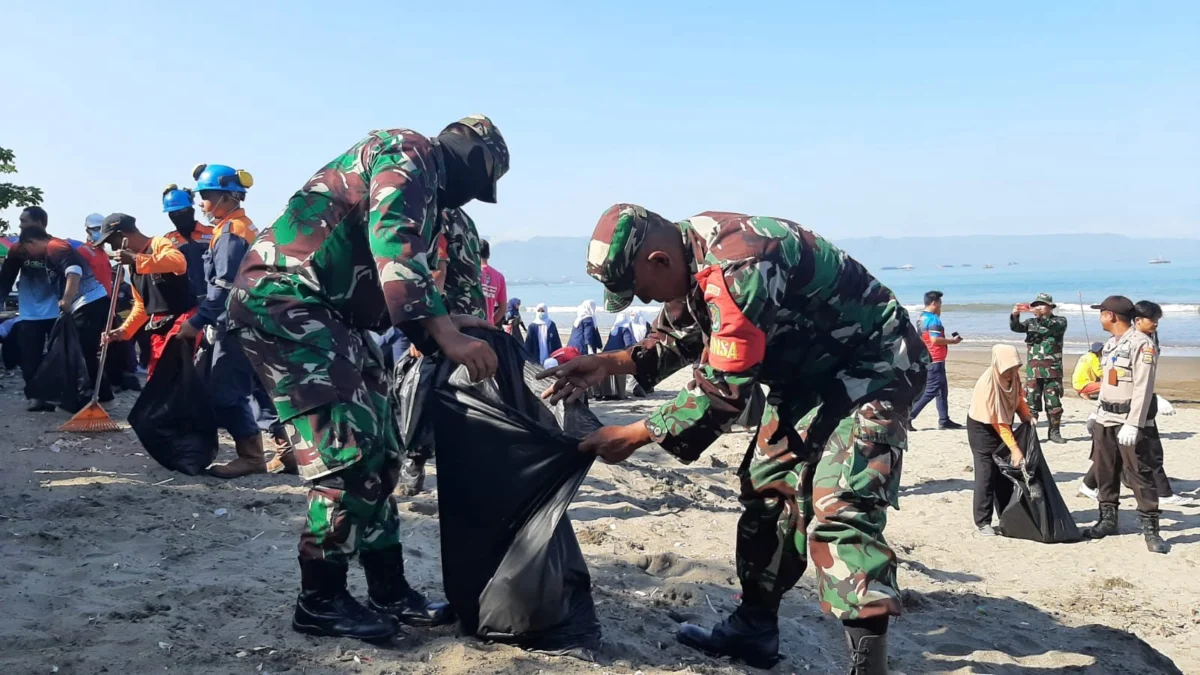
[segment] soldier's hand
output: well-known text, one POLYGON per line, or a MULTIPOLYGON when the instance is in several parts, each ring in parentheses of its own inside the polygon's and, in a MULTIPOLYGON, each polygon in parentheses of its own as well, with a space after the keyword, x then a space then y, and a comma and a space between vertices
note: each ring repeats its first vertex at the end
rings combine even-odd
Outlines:
POLYGON ((478 382, 491 377, 495 374, 498 367, 498 360, 496 354, 486 342, 462 334, 456 331, 443 337, 439 344, 444 355, 452 361, 466 367, 472 382, 478 382))
POLYGON ((589 454, 594 454, 606 463, 613 464, 619 463, 631 456, 634 451, 652 441, 649 431, 643 420, 626 426, 605 426, 594 432, 582 441, 579 446, 578 451, 589 454))
POLYGON ((1019 305, 1014 305, 1012 311, 1013 314, 1020 314, 1021 312, 1021 306, 1019 305))
POLYGON ((545 370, 537 375, 537 379, 557 378, 556 382, 543 392, 542 397, 548 399, 551 406, 565 399, 569 402, 580 400, 589 388, 600 384, 608 374, 605 359, 594 355, 578 357, 564 364, 545 370))

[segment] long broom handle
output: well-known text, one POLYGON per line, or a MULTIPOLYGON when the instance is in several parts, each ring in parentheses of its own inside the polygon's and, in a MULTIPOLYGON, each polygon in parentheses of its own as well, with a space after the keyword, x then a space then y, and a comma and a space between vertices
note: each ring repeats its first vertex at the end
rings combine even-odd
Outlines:
POLYGON ((1081 291, 1078 292, 1080 304, 1081 317, 1083 321, 1083 327, 1085 331, 1085 336, 1089 344, 1088 348, 1090 349, 1090 335, 1087 328, 1087 322, 1086 315, 1084 311, 1083 303, 1083 299, 1081 291))
MULTIPOLYGON (((114 277, 107 322, 102 334, 106 334, 111 328, 115 314, 121 285, 123 281, 124 265, 119 264, 114 277)), ((91 403, 97 403, 104 374, 104 370, 109 344, 109 340, 102 340, 102 345, 93 396, 91 403)))

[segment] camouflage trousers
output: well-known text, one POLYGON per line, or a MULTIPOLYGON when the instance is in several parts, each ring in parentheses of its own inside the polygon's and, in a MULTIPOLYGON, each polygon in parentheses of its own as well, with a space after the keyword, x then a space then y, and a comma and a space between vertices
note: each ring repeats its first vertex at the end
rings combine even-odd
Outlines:
POLYGON ((400 467, 398 438, 382 361, 368 337, 347 354, 328 351, 252 329, 243 329, 240 334, 246 354, 278 406, 286 432, 295 450, 300 475, 311 483, 307 499, 307 517, 299 547, 300 559, 326 559, 347 561, 357 552, 388 549, 400 545, 399 520, 392 493, 398 481, 400 467), (300 377, 304 373, 323 375, 315 380, 300 377), (295 390, 303 386, 303 397, 295 390))
POLYGON ((823 610, 842 621, 901 614, 895 555, 884 538, 888 505, 897 505, 902 461, 907 442, 908 410, 899 411, 888 401, 873 401, 857 406, 830 431, 826 439, 808 437, 807 432, 788 431, 781 440, 772 442, 770 405, 758 435, 739 472, 742 483, 740 499, 745 509, 738 525, 736 555, 744 602, 777 611, 782 595, 796 584, 806 570, 809 554, 818 569, 818 598, 823 610))
POLYGON ((1031 377, 1026 379, 1025 386, 1026 402, 1031 412, 1039 412, 1043 410, 1043 400, 1048 419, 1053 423, 1057 423, 1061 418, 1063 411, 1062 399, 1063 393, 1063 377, 1031 377))

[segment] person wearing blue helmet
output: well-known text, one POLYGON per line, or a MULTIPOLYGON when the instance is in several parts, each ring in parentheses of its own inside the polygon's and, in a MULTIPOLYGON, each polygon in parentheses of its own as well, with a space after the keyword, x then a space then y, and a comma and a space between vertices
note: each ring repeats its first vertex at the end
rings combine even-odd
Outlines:
POLYGON ((167 215, 175 229, 164 236, 185 255, 188 265, 188 277, 194 293, 199 301, 207 295, 207 282, 204 270, 204 255, 210 246, 213 235, 213 227, 198 222, 194 205, 194 196, 192 190, 180 187, 173 183, 163 189, 163 210, 167 215))
POLYGON ((263 440, 250 400, 255 387, 255 374, 243 351, 239 339, 227 331, 226 309, 228 297, 243 258, 257 236, 257 231, 241 205, 254 181, 248 172, 223 165, 200 164, 193 171, 202 214, 213 226, 213 235, 203 261, 206 292, 194 315, 179 329, 179 336, 186 341, 194 339, 209 326, 215 331, 211 381, 218 384, 212 392, 214 408, 219 424, 233 436, 237 458, 227 464, 210 466, 210 474, 222 478, 233 478, 267 471, 263 440))

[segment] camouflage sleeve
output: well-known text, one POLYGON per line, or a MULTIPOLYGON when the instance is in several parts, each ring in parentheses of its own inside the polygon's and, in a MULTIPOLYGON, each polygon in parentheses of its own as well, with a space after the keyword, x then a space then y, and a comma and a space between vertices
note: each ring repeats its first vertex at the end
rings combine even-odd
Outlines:
POLYGON ((692 381, 675 399, 663 405, 648 418, 647 426, 656 443, 685 463, 693 461, 721 435, 727 431, 744 409, 756 386, 766 347, 766 329, 773 323, 780 298, 771 298, 772 288, 782 292, 782 284, 771 284, 772 276, 779 271, 778 266, 753 260, 747 260, 712 268, 698 275, 712 326, 709 342, 694 370, 692 381))
POLYGON ((481 273, 480 242, 476 227, 471 218, 461 209, 447 209, 442 212, 443 223, 442 229, 447 239, 448 264, 445 285, 445 292, 450 313, 486 318, 485 299, 480 277, 481 273))
POLYGON ((1013 332, 1025 334, 1027 331, 1026 323, 1021 321, 1019 312, 1013 312, 1010 316, 1010 330, 1013 332))
POLYGON ((368 242, 377 267, 381 286, 392 324, 396 325, 447 315, 447 309, 433 279, 430 261, 436 226, 436 214, 430 212, 435 199, 428 175, 422 175, 414 158, 408 155, 400 137, 395 137, 392 142, 384 145, 369 166, 368 242))
POLYGON ((700 360, 704 347, 702 332, 695 318, 689 310, 685 300, 666 304, 656 319, 651 324, 645 338, 630 348, 631 357, 636 367, 635 377, 642 386, 650 389, 683 367, 692 365, 700 360))

